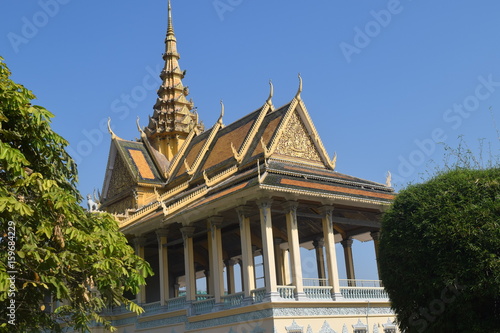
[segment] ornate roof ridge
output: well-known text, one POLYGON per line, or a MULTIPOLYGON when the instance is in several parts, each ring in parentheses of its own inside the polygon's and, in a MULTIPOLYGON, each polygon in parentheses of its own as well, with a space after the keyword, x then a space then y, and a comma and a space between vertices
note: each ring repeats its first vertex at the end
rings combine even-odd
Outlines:
POLYGON ((309 180, 310 179, 322 181, 325 181, 329 183, 334 183, 338 184, 349 185, 365 189, 369 189, 378 190, 386 192, 393 192, 393 189, 382 185, 378 185, 353 181, 346 180, 335 178, 331 178, 326 176, 322 176, 311 174, 304 174, 299 172, 287 171, 270 167, 265 169, 270 173, 280 174, 284 175, 293 176, 309 180))

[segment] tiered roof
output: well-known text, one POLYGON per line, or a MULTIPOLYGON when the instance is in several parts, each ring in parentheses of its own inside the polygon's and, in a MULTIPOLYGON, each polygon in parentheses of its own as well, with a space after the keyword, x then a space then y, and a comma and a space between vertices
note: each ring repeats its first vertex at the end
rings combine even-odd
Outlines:
MULTIPOLYGON (((189 211, 198 212, 203 207, 236 195, 251 197, 256 195, 277 196, 295 195, 314 200, 330 199, 340 204, 387 205, 395 196, 390 186, 345 175, 335 171, 336 157, 331 158, 327 153, 301 97, 302 81, 299 74, 299 89, 291 101, 277 109, 272 104, 273 90, 272 82, 269 97, 262 106, 227 126, 223 125, 224 106, 222 102, 221 116, 212 127, 205 132, 191 109, 193 105, 185 100, 185 90, 182 85, 183 74, 178 67, 178 57, 169 2, 169 17, 166 42, 165 67, 161 75, 163 81, 150 123, 143 131, 140 127, 141 138, 136 141, 123 140, 112 133, 112 141, 103 190, 102 208, 119 215, 123 229, 160 220, 164 223, 175 220, 179 215, 189 211), (156 141, 162 133, 170 140, 178 139, 183 134, 174 150, 164 150, 156 141), (178 120, 187 127, 174 124, 178 120), (168 119, 175 122, 169 125, 168 119)), ((238 202, 228 201, 223 205, 228 209, 238 202)))

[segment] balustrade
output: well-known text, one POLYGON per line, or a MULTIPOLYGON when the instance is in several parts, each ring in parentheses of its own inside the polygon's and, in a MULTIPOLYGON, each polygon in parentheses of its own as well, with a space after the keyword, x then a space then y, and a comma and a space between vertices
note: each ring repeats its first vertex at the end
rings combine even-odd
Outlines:
POLYGON ((162 312, 162 307, 160 302, 156 302, 144 304, 143 303, 142 307, 144 310, 144 315, 149 315, 155 313, 162 312))
POLYGON ((331 300, 332 298, 332 294, 331 296, 332 291, 332 287, 328 286, 313 286, 309 287, 304 287, 304 291, 306 295, 307 298, 314 299, 318 299, 331 300))
POLYGON ((215 299, 213 298, 208 298, 210 299, 206 299, 198 301, 192 303, 192 314, 198 315, 196 314, 199 314, 208 313, 212 311, 214 307, 215 303, 215 299))
POLYGON ((294 300, 295 298, 295 286, 278 286, 278 292, 281 298, 283 299, 290 300, 294 300))
POLYGON ((180 297, 174 298, 168 300, 165 302, 168 310, 170 311, 175 310, 181 309, 185 307, 186 305, 186 297, 184 296, 180 297))
POLYGON ((224 305, 223 309, 227 309, 240 306, 242 305, 244 297, 244 293, 240 292, 235 294, 224 296, 222 297, 222 301, 224 305))
POLYGON ((252 295, 253 297, 254 303, 258 303, 262 302, 265 296, 266 292, 266 288, 259 288, 252 291, 252 295))
POLYGON ((388 295, 386 291, 381 287, 342 287, 340 288, 342 296, 347 299, 388 299, 388 295))

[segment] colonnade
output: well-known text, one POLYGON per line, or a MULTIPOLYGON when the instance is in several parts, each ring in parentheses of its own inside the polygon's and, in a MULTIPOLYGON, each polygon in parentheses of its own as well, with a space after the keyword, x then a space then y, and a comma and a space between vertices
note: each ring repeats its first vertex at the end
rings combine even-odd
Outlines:
MULTIPOLYGON (((256 201, 259 214, 264 276, 265 296, 266 301, 280 298, 279 288, 283 286, 294 287, 293 296, 297 301, 306 300, 302 271, 297 213, 298 201, 287 201, 280 204, 286 220, 286 235, 288 246, 288 254, 281 248, 285 240, 274 235, 273 228, 272 200, 267 197, 256 201)), ((206 219, 209 272, 207 276, 207 287, 216 304, 221 303, 225 294, 225 279, 227 283, 227 295, 236 294, 235 265, 239 262, 241 269, 241 284, 244 303, 252 301, 256 287, 254 256, 254 249, 252 242, 251 217, 255 215, 255 206, 239 206, 235 210, 238 217, 241 253, 237 260, 223 257, 223 243, 221 229, 224 220, 223 216, 213 216, 206 219)), ((334 234, 333 206, 326 205, 318 208, 322 232, 312 241, 315 249, 319 286, 330 287, 332 301, 342 299, 339 280, 334 234)), ((184 253, 185 285, 186 302, 193 302, 197 300, 196 285, 195 254, 193 245, 194 225, 184 225, 180 228, 184 253)), ((172 293, 169 271, 168 252, 167 248, 169 231, 167 227, 156 230, 158 247, 160 304, 164 305, 170 299, 176 297, 178 293, 172 293)), ((341 241, 344 251, 347 278, 350 282, 355 279, 352 250, 353 239, 347 238, 341 241)), ((144 237, 135 237, 134 242, 137 255, 144 258, 144 237)), ((142 286, 136 300, 140 303, 146 303, 146 287, 142 286)), ((375 247, 375 252, 378 258, 378 246, 379 232, 371 232, 375 247)))

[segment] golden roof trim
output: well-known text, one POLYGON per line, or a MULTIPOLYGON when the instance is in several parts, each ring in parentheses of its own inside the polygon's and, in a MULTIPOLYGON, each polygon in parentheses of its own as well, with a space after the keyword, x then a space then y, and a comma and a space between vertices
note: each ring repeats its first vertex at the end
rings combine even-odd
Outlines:
POLYGON ((185 206, 202 197, 208 193, 208 186, 203 186, 203 187, 188 195, 168 206, 165 205, 163 201, 159 202, 148 207, 141 212, 137 212, 124 220, 120 224, 119 228, 124 228, 129 226, 140 218, 157 209, 161 205, 163 209, 164 216, 170 215, 185 206))
POLYGON ((161 195, 158 195, 156 188, 153 183, 151 187, 153 187, 156 195, 157 195, 157 201, 146 207, 141 208, 131 215, 126 218, 123 222, 129 221, 127 220, 141 217, 152 211, 157 209, 162 203, 164 201, 188 188, 189 184, 186 182, 166 192, 161 195))
POLYGON ((292 112, 296 107, 298 101, 294 98, 290 104, 281 121, 279 126, 276 131, 275 134, 269 143, 268 146, 269 156, 273 153, 276 148, 278 142, 281 137, 285 127, 291 117, 292 112))
POLYGON ((205 180, 205 182, 208 187, 212 187, 217 184, 225 180, 234 174, 238 171, 238 166, 234 166, 222 172, 209 179, 204 170, 203 172, 203 176, 205 180))
POLYGON ((259 187, 260 189, 271 190, 275 191, 288 193, 305 195, 324 198, 345 200, 347 201, 364 203, 371 204, 378 204, 386 206, 389 206, 393 203, 386 201, 382 201, 371 199, 358 198, 345 195, 331 194, 324 193, 305 190, 300 190, 280 187, 272 185, 260 184, 259 187))
MULTIPOLYGON (((186 172, 190 175, 192 175, 196 172, 200 165, 203 158, 208 150, 208 149, 212 143, 218 132, 222 127, 222 122, 217 121, 213 127, 206 141, 201 149, 198 154, 193 164, 192 164, 190 169, 188 169, 188 166, 186 160, 184 160, 186 168, 186 172)), ((222 113, 221 116, 223 115, 222 113)))
POLYGON ((336 178, 332 178, 311 174, 307 174, 307 177, 302 173, 291 171, 280 170, 280 169, 267 168, 266 170, 270 173, 285 175, 289 176, 293 176, 301 178, 317 180, 321 181, 325 181, 329 183, 334 183, 348 185, 362 188, 367 190, 371 189, 376 190, 388 192, 392 192, 392 188, 383 186, 384 185, 369 184, 341 179, 336 178))
MULTIPOLYGON (((298 112, 304 122, 307 129, 312 131, 312 139, 319 151, 320 155, 325 163, 329 166, 332 170, 335 169, 335 165, 333 163, 333 159, 331 159, 326 151, 318 133, 303 101, 299 99, 299 104, 301 108, 302 112, 298 112), (304 121, 304 116, 305 118, 306 121, 304 121)), ((335 162, 336 164, 336 157, 335 162)))

